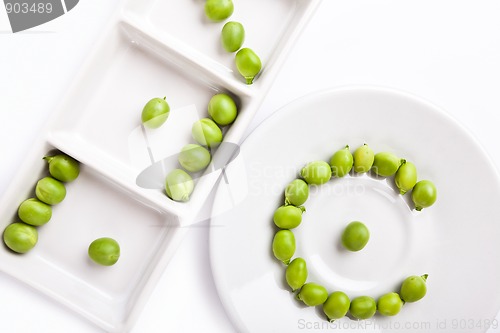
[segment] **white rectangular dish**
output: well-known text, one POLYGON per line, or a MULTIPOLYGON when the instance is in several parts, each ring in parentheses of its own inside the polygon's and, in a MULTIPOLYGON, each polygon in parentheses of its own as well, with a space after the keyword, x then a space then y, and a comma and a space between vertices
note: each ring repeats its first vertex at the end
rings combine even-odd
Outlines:
POLYGON ((0 226, 3 230, 8 224, 18 221, 17 209, 22 201, 35 196, 34 187, 37 181, 48 174, 47 164, 41 158, 54 151, 66 153, 81 162, 81 173, 78 179, 67 185, 67 195, 64 201, 53 208, 53 216, 50 222, 38 228, 39 240, 34 249, 23 255, 15 254, 4 247, 0 253, 0 269, 66 305, 107 331, 120 332, 129 330, 160 275, 190 225, 208 217, 199 214, 209 194, 220 177, 222 169, 211 171, 210 166, 202 177, 198 177, 192 197, 187 203, 174 202, 167 197, 163 188, 164 178, 153 179, 156 187, 142 186, 136 179, 143 171, 156 162, 164 160, 166 169, 177 167, 174 156, 185 144, 192 143, 191 128, 194 121, 208 116, 206 109, 211 96, 219 92, 231 93, 239 106, 239 114, 234 124, 224 130, 224 142, 239 144, 243 134, 252 119, 293 43, 318 5, 319 0, 282 0, 266 1, 235 0, 235 15, 230 19, 239 20, 245 25, 248 38, 244 45, 251 47, 260 55, 265 66, 253 85, 247 86, 234 68, 233 55, 222 52, 219 42, 221 24, 207 22, 203 15, 203 1, 146 1, 132 0, 125 3, 97 45, 39 138, 0 201, 0 226), (113 267, 100 267, 91 262, 87 256, 88 244, 98 237, 113 237, 121 244, 121 258, 113 267), (144 129, 140 121, 140 113, 147 99, 165 96, 171 108, 169 119, 159 130, 144 129))

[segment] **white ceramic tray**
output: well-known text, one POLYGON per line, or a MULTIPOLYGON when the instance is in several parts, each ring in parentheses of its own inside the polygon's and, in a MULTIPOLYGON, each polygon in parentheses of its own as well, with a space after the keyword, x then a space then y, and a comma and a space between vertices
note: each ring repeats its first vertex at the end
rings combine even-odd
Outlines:
POLYGON ((124 3, 110 24, 42 133, 0 201, 0 226, 2 230, 17 219, 17 208, 22 201, 33 196, 35 183, 48 172, 43 156, 52 151, 62 151, 81 162, 81 176, 67 187, 67 198, 54 208, 51 222, 39 228, 39 242, 33 250, 23 255, 14 254, 5 247, 0 251, 0 269, 65 304, 107 331, 118 332, 129 330, 152 289, 189 225, 209 217, 198 214, 222 172, 221 167, 214 171, 209 167, 203 176, 196 179, 196 186, 190 201, 186 203, 173 202, 164 194, 162 174, 151 182, 157 186, 145 186, 138 181, 138 176, 154 163, 163 162, 165 169, 177 167, 175 156, 183 145, 194 142, 190 134, 191 125, 196 120, 208 116, 206 109, 211 96, 219 92, 226 92, 235 97, 239 107, 238 119, 224 133, 224 143, 239 144, 242 136, 268 90, 289 50, 317 6, 320 0, 234 0, 235 11, 230 20, 238 20, 245 25, 247 36, 244 46, 253 48, 261 57, 264 68, 253 85, 247 86, 234 68, 234 55, 223 52, 219 40, 222 23, 208 22, 203 15, 203 1, 186 1, 132 0, 124 3), (99 267, 87 259, 87 248, 91 241, 102 236, 114 237, 121 244, 121 258, 115 266, 99 267), (171 109, 170 117, 162 127, 156 130, 147 130, 140 125, 140 114, 143 106, 149 98, 166 96, 171 109))

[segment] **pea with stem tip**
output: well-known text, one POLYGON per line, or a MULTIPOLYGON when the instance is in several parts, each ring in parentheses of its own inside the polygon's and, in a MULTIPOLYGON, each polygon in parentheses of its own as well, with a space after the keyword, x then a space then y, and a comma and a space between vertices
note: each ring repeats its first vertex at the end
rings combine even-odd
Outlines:
POLYGON ((59 154, 52 156, 45 156, 43 159, 47 161, 49 166, 49 172, 52 177, 60 181, 65 182, 70 182, 75 180, 79 176, 80 170, 79 162, 69 156, 65 154, 59 154))
POLYGON ((383 152, 375 154, 372 169, 377 175, 384 177, 388 177, 394 175, 397 171, 404 160, 401 159, 392 153, 388 152, 383 152))
POLYGON ((20 222, 16 222, 11 224, 6 227, 3 234, 3 238, 4 242, 8 248, 15 252, 20 253, 25 253, 31 250, 36 244, 38 240, 38 234, 37 229, 33 226, 20 222))
POLYGON ((353 168, 356 173, 364 173, 369 171, 372 167, 374 160, 374 153, 372 149, 365 143, 364 145, 356 149, 353 154, 353 168))
POLYGON ((328 293, 325 287, 313 282, 308 283, 304 284, 297 295, 297 299, 301 300, 305 304, 308 306, 316 306, 322 304, 326 301, 328 297, 328 293))
POLYGON ((296 249, 295 237, 293 233, 289 230, 279 230, 275 235, 273 239, 272 246, 273 253, 276 258, 282 262, 287 265, 290 263, 290 260, 294 254, 296 249))
POLYGON ((120 256, 120 247, 117 241, 111 238, 107 237, 103 237, 95 240, 89 245, 88 252, 89 257, 96 263, 105 266, 110 266, 115 264, 118 260, 120 256))
POLYGON ((54 205, 59 203, 63 201, 66 195, 66 189, 63 183, 51 177, 44 177, 37 182, 35 189, 36 197, 41 201, 45 203, 50 205, 54 205))
POLYGON ((282 229, 291 229, 295 228, 301 224, 302 218, 302 214, 304 210, 302 207, 298 207, 291 205, 283 206, 278 208, 275 212, 273 216, 273 220, 276 226, 282 229))
POLYGON ((299 206, 303 204, 307 201, 309 194, 309 189, 308 185, 304 180, 300 179, 296 179, 287 185, 285 192, 285 204, 290 204, 295 206, 299 206))
POLYGON ((349 311, 351 315, 355 318, 360 319, 369 319, 375 314, 376 310, 376 304, 375 300, 371 297, 367 296, 361 296, 354 298, 351 302, 349 311))
POLYGON ((399 168, 395 175, 394 180, 396 185, 400 191, 400 194, 404 195, 408 191, 412 189, 415 185, 417 181, 417 172, 416 168, 414 164, 408 161, 404 161, 399 168))
POLYGON ((291 261, 287 267, 285 272, 285 276, 287 283, 293 291, 294 291, 302 287, 306 281, 308 276, 308 273, 306 261, 302 258, 298 257, 291 261))
POLYGON ((214 121, 208 118, 204 118, 195 122, 192 127, 192 135, 195 140, 200 144, 204 146, 208 146, 210 148, 214 147, 218 145, 222 142, 223 135, 221 130, 214 121))
POLYGON ((255 77, 262 69, 262 63, 260 59, 256 53, 252 49, 248 48, 242 48, 236 53, 235 60, 236 66, 238 71, 245 79, 248 85, 252 84, 255 77))
POLYGON ((437 190, 433 182, 426 180, 421 180, 415 184, 412 190, 412 201, 414 202, 416 211, 420 211, 424 208, 430 207, 436 202, 437 198, 437 190))
POLYGON ((340 319, 346 315, 349 309, 350 305, 350 300, 348 296, 344 292, 340 291, 335 291, 329 295, 327 299, 323 305, 323 311, 327 317, 329 321, 340 319))
POLYGON ((352 168, 353 164, 353 156, 350 151, 347 144, 343 149, 336 151, 333 155, 330 160, 330 164, 332 171, 332 177, 343 177, 349 173, 352 168))
POLYGON ((46 224, 51 219, 52 215, 52 207, 49 205, 35 198, 31 198, 22 202, 18 208, 18 215, 21 220, 26 223, 35 226, 40 226, 46 224))
POLYGON ((232 0, 206 0, 204 8, 206 17, 212 21, 219 22, 224 20, 230 17, 233 13, 234 9, 234 5, 232 0))
POLYGON ((405 302, 412 303, 410 302, 415 302, 421 299, 426 295, 427 289, 426 282, 429 274, 425 274, 421 276, 412 275, 406 278, 403 282, 400 289, 400 293, 401 299, 405 302))
POLYGON ((190 172, 197 172, 202 170, 207 167, 211 160, 211 155, 209 151, 205 148, 199 145, 195 144, 186 144, 181 150, 178 156, 178 160, 183 168, 190 172))
POLYGON ((243 44, 245 37, 245 31, 243 26, 240 22, 230 21, 225 24, 222 29, 221 36, 221 41, 224 49, 228 52, 235 52, 240 49, 243 44))
POLYGON ((141 116, 141 120, 145 127, 151 128, 153 129, 158 128, 165 123, 168 118, 170 111, 170 106, 166 101, 166 97, 162 98, 154 98, 148 101, 143 108, 141 116))
POLYGON ((332 173, 331 168, 329 164, 323 161, 315 161, 307 164, 301 171, 301 175, 308 184, 319 185, 323 184, 329 181, 331 177, 332 173))
POLYGON ((167 176, 165 182, 165 188, 167 196, 173 200, 178 201, 184 202, 189 200, 190 196, 193 191, 194 187, 194 183, 191 176, 182 169, 173 169, 167 176))
POLYGON ((233 123, 237 116, 237 108, 236 104, 232 98, 228 94, 220 93, 213 96, 210 100, 208 104, 208 113, 217 124, 221 126, 225 126, 233 123))

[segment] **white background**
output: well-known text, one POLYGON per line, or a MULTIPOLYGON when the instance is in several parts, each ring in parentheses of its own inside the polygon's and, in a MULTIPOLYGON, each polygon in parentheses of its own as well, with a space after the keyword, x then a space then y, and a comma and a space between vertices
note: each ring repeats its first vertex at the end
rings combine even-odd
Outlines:
MULTIPOLYGON (((420 96, 447 110, 474 135, 496 164, 500 167, 500 151, 498 147, 500 114, 500 1, 422 0, 418 1, 398 0, 324 0, 289 56, 249 130, 281 106, 308 92, 350 84, 373 84, 400 89, 420 96)), ((82 0, 73 10, 56 20, 22 33, 11 34, 5 10, 0 9, 0 197, 5 189, 51 111, 56 105, 98 36, 120 4, 118 0, 82 0)), ((202 225, 191 229, 168 266, 132 332, 234 332, 217 296, 211 274, 208 253, 208 226, 202 225)), ((0 272, 0 332, 99 332, 98 329, 44 296, 0 272)), ((463 158, 467 160, 467 151, 463 151, 463 158)), ((405 136, 405 129, 401 127, 401 135, 405 136)), ((442 165, 449 169, 454 165, 442 165)))

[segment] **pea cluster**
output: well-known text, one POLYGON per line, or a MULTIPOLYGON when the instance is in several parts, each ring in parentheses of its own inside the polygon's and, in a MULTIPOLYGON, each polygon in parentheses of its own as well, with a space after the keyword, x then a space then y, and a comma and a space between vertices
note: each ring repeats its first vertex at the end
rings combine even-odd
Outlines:
MULTIPOLYGON (((196 173, 205 170, 211 161, 211 150, 215 149, 223 140, 223 134, 221 128, 233 123, 237 117, 238 109, 236 104, 232 97, 225 93, 220 93, 212 96, 207 107, 210 118, 203 118, 193 124, 191 132, 193 138, 197 143, 191 143, 184 146, 178 156, 178 162, 182 168, 176 168, 168 173, 165 180, 165 191, 168 197, 175 201, 185 202, 189 200, 194 188, 194 184, 193 179, 190 173, 196 173)), ((158 128, 167 120, 170 110, 170 108, 165 98, 154 98, 147 102, 143 109, 141 118, 143 125, 149 128, 158 128)))
MULTIPOLYGON (((245 38, 245 30, 243 26, 240 22, 230 21, 223 26, 221 33, 221 42, 223 47, 226 51, 231 53, 236 52, 235 59, 236 68, 243 77, 248 85, 252 84, 255 77, 262 69, 262 62, 256 53, 251 48, 242 48, 245 38)), ((206 0, 204 9, 207 18, 214 22, 222 22, 231 16, 234 11, 234 5, 232 0, 206 0)))
MULTIPOLYGON (((415 209, 419 211, 434 204, 438 195, 433 183, 427 180, 417 181, 416 167, 412 163, 398 157, 392 153, 384 152, 375 154, 369 146, 364 144, 351 154, 348 146, 334 153, 328 163, 324 161, 316 161, 306 164, 300 172, 301 178, 295 179, 286 186, 284 193, 285 197, 284 205, 279 207, 274 213, 273 219, 274 223, 279 229, 274 236, 272 246, 274 257, 286 265, 285 276, 287 283, 298 299, 308 306, 317 306, 322 305, 323 312, 330 321, 342 318, 348 314, 357 319, 367 319, 373 317, 377 311, 381 316, 393 316, 399 313, 404 304, 418 301, 425 296, 427 291, 426 282, 428 275, 416 276, 409 276, 402 282, 399 292, 390 292, 379 297, 377 301, 371 296, 360 296, 351 300, 343 291, 335 291, 329 294, 325 287, 314 282, 307 282, 308 272, 306 261, 299 257, 292 259, 295 253, 296 245, 295 236, 291 230, 299 226, 302 220, 302 215, 305 211, 303 204, 307 201, 309 194, 309 185, 320 185, 326 183, 333 177, 341 178, 351 172, 360 173, 372 172, 377 177, 389 177, 394 176, 394 182, 401 195, 411 191, 415 209)), ((351 251, 359 251, 365 246, 369 236, 368 230, 360 221, 354 221, 347 226, 342 236, 342 244, 351 251)))
POLYGON ((38 181, 35 187, 35 197, 27 199, 20 204, 18 208, 18 216, 21 221, 12 223, 5 228, 3 235, 4 242, 8 248, 17 253, 25 253, 31 250, 36 244, 38 240, 38 233, 37 228, 49 222, 52 216, 52 207, 62 202, 66 196, 66 188, 64 183, 68 183, 73 181, 78 177, 80 170, 78 162, 69 156, 64 154, 57 154, 53 156, 45 156, 44 159, 48 162, 49 172, 50 176, 44 177, 38 181))

